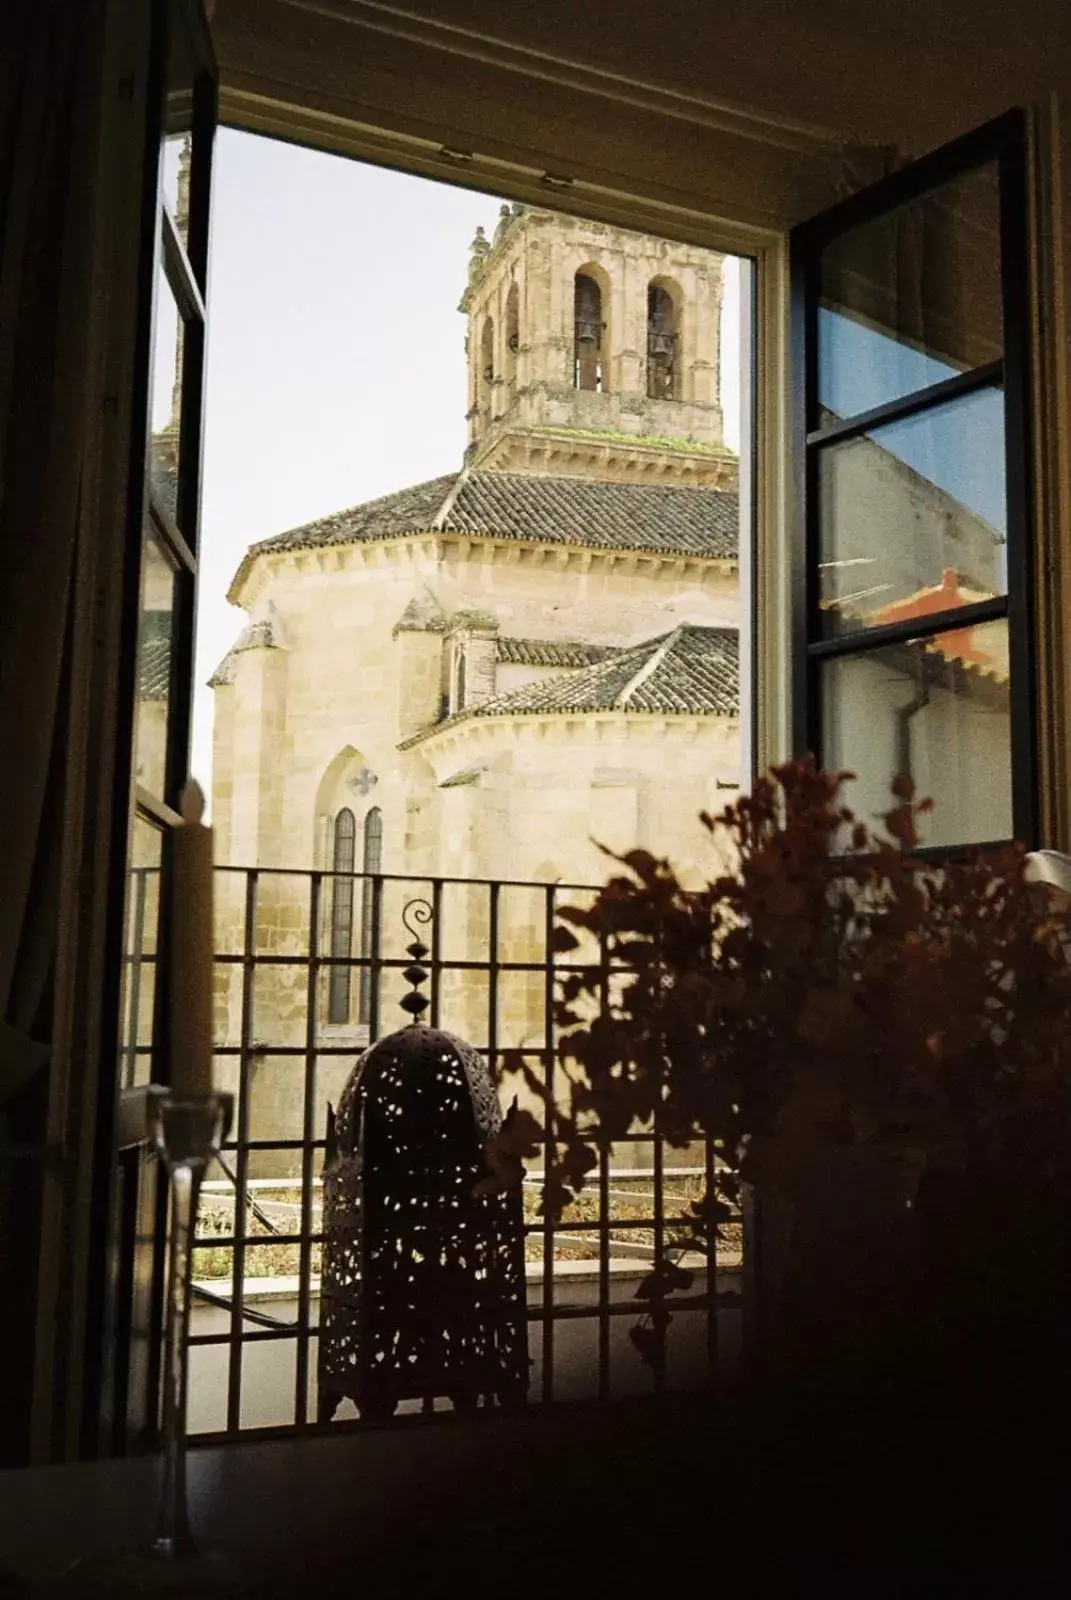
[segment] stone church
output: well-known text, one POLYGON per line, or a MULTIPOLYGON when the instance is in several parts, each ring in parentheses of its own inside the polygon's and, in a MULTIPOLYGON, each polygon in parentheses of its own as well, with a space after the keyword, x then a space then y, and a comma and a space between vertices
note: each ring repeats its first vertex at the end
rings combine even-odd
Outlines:
MULTIPOLYGON (((316 1019, 328 1042, 359 1044, 383 1019, 396 1019, 403 958, 375 984, 345 961, 401 958, 403 905, 437 879, 441 1020, 479 1043, 489 1035, 487 962, 504 963, 495 1025, 499 1044, 519 1044, 541 1036, 545 1005, 546 885, 559 884, 558 903, 605 879, 610 865, 598 846, 666 853, 686 871, 704 842, 698 813, 719 807, 741 779, 737 458, 724 445, 719 381, 723 258, 713 252, 536 210, 504 206, 492 241, 477 230, 460 308, 467 321, 468 445, 460 470, 263 540, 247 550, 228 594, 247 622, 215 675, 213 815, 220 864, 259 868, 258 936, 277 959, 307 954, 312 916, 326 970, 316 1019), (313 908, 310 869, 325 873, 313 908)), ((867 817, 884 810, 891 774, 911 769, 922 786, 939 763, 947 805, 937 822, 963 838, 999 836, 1008 774, 1006 642, 998 623, 876 651, 842 688, 839 718, 849 748, 867 753, 854 804, 867 817)), ((922 472, 876 438, 863 438, 837 457, 839 521, 823 569, 822 603, 834 628, 907 620, 1001 591, 1004 533, 942 488, 949 461, 922 472)), ((306 1036, 307 976, 298 959, 262 975, 257 1033, 291 1044, 306 1036)), ((221 937, 234 949, 243 917, 237 879, 221 874, 221 937)), ((220 989, 220 1037, 235 1037, 242 994, 237 966, 220 989)))
MULTIPOLYGON (((248 621, 215 675, 213 818, 220 864, 410 876, 411 885, 384 885, 380 919, 396 922, 404 895, 426 892, 426 878, 595 885, 609 866, 595 843, 685 854, 700 835, 697 816, 740 782, 737 461, 723 443, 719 383, 723 257, 708 251, 543 212, 504 206, 492 242, 478 229, 460 308, 467 320, 468 448, 460 470, 258 542, 247 551, 228 593, 248 621)), ((331 955, 357 955, 368 940, 369 891, 331 880, 324 915, 331 955)), ((336 969, 325 1004, 328 1025, 361 1029, 368 1019, 367 985, 336 969)), ((462 904, 442 925, 459 958, 486 959, 486 916, 462 904)), ((283 945, 307 923, 307 884, 275 878, 272 910, 283 945)), ((516 952, 534 913, 519 888, 503 911, 502 936, 516 952)), ((518 987, 517 1021, 529 1012, 518 987)))

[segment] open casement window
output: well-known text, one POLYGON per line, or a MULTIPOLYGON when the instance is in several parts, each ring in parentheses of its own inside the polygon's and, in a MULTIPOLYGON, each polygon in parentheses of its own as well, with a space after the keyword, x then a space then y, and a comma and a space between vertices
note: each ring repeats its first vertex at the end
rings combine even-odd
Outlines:
POLYGON ((797 401, 799 517, 794 574, 794 743, 826 767, 853 772, 847 804, 866 821, 888 809, 891 778, 906 772, 935 806, 924 827, 924 845, 945 849, 1011 839, 1035 843, 1037 806, 1031 606, 1024 119, 1011 113, 882 180, 795 229, 791 241, 797 401))
MULTIPOLYGON (((134 380, 143 386, 132 445, 130 559, 132 601, 136 582, 136 649, 132 727, 133 810, 128 838, 120 1019, 120 1086, 127 1091, 169 1078, 165 1003, 168 942, 169 833, 179 822, 178 801, 187 776, 193 678, 193 636, 198 552, 211 158, 217 107, 216 68, 199 0, 157 0, 153 7, 140 304, 142 362, 134 380)), ((104 1400, 116 1447, 155 1428, 164 1215, 136 1097, 129 1097, 131 1114, 120 1121, 113 1308, 114 1334, 104 1400)))

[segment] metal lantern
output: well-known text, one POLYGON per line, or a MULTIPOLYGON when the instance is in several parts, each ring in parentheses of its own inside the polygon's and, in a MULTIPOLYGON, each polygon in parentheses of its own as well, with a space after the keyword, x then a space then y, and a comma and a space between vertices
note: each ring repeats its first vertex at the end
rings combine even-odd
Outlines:
MULTIPOLYGON (((448 1397, 461 1410, 493 1397, 503 1404, 523 1403, 528 1381, 523 1215, 520 1186, 499 1190, 485 1160, 485 1146, 502 1126, 498 1098, 483 1057, 460 1039, 415 1020, 429 1003, 417 990, 425 978, 426 947, 414 938, 405 975, 415 988, 401 1001, 415 1021, 371 1046, 355 1064, 334 1115, 329 1109, 324 1182, 324 1230, 319 1349, 319 1419, 329 1420, 344 1397, 354 1401, 364 1419, 385 1419, 405 1400, 448 1397)), ((407 907, 408 914, 425 923, 432 913, 425 901, 407 907)))

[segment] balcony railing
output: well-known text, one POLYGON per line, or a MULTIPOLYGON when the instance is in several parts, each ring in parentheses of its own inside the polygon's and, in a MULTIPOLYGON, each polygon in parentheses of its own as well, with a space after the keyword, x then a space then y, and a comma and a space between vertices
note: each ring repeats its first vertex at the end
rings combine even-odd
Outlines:
MULTIPOLYGON (((203 1195, 193 1270, 199 1296, 191 1336, 191 1423, 193 1431, 224 1437, 267 1427, 306 1428, 314 1418, 323 1163, 327 1116, 363 1048, 408 1021, 400 1007, 409 940, 401 913, 416 898, 427 903, 429 1022, 467 1039, 498 1075, 522 1055, 541 1086, 535 1110, 546 1133, 542 1158, 530 1163, 525 1183, 527 1302, 533 1403, 708 1385, 736 1363, 739 1347, 741 1243, 731 1229, 723 1244, 685 1255, 674 1246, 676 1226, 712 1179, 715 1157, 709 1142, 676 1152, 647 1127, 603 1147, 589 1185, 553 1225, 539 1214, 539 1192, 555 1151, 555 1114, 567 1092, 554 1017, 555 984, 570 965, 552 950, 558 908, 591 900, 591 886, 402 875, 218 868, 216 887, 216 1077, 237 1096, 234 1125, 203 1195), (667 1253, 692 1272, 692 1288, 655 1306, 635 1298, 652 1262, 667 1253), (664 1359, 652 1361, 643 1328, 669 1310, 664 1359), (350 1016, 338 1021, 339 969, 349 971, 350 1016), (340 935, 335 895, 357 912, 346 939, 340 935)), ((129 926, 124 1079, 128 1085, 149 1080, 155 967, 155 883, 152 869, 136 869, 129 926)), ((532 1094, 507 1075, 501 1081, 503 1101, 532 1094)))

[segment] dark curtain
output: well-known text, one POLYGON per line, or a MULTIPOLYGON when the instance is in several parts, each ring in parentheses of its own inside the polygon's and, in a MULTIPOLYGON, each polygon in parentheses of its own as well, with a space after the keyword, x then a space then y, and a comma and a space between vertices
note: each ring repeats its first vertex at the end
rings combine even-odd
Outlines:
POLYGON ((58 927, 67 721, 70 702, 70 637, 82 457, 90 399, 87 386, 102 0, 9 0, 0 27, 0 675, 0 1267, 0 1462, 20 1459, 28 1437, 39 1227, 46 1138, 52 995, 58 927))

